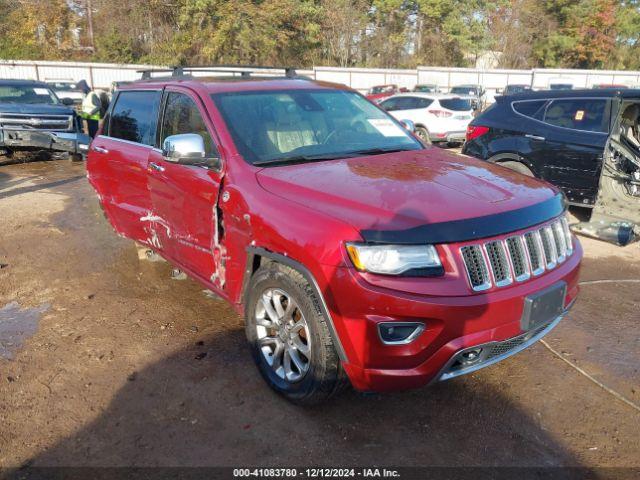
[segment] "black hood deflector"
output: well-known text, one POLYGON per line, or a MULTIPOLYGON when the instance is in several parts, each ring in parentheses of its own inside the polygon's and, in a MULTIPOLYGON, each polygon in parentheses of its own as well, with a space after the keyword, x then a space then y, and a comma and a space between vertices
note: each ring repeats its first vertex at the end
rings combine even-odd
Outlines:
POLYGON ((560 193, 542 202, 526 207, 497 214, 474 218, 429 224, 403 230, 362 230, 361 234, 366 243, 381 244, 437 244, 462 242, 497 236, 524 229, 537 225, 560 215, 566 210, 566 205, 563 195, 560 193))

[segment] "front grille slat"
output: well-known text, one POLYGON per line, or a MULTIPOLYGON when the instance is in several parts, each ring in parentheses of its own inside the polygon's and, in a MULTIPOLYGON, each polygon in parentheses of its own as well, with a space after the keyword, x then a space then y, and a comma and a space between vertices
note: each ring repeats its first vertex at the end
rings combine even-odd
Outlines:
POLYGON ((516 282, 522 282, 555 268, 559 264, 565 261, 573 252, 573 243, 567 220, 561 217, 543 226, 520 235, 515 235, 502 240, 493 240, 485 243, 463 246, 460 250, 471 288, 475 291, 485 290, 493 287, 503 287, 516 282))
POLYGON ((542 250, 542 244, 539 230, 532 232, 526 233, 524 237, 527 248, 532 274, 537 276, 543 273, 545 269, 544 260, 544 256, 542 250))
POLYGON ((539 230, 542 242, 542 245, 545 258, 545 265, 546 269, 550 270, 556 267, 557 261, 557 252, 554 238, 553 233, 551 226, 545 226, 539 230))
POLYGON ((557 262, 562 263, 566 260, 566 240, 562 225, 560 221, 552 223, 552 228, 557 254, 557 262))
POLYGON ((462 247, 461 252, 463 260, 464 261, 469 281, 473 290, 480 291, 490 288, 491 286, 487 265, 481 248, 477 245, 468 246, 462 247))
POLYGON ((504 245, 502 241, 493 241, 485 244, 485 248, 491 269, 492 274, 494 279, 495 285, 499 287, 508 285, 512 283, 512 276, 504 245))
POLYGON ((530 270, 525 251, 524 238, 520 236, 507 238, 506 243, 514 273, 516 282, 524 281, 530 278, 530 270))

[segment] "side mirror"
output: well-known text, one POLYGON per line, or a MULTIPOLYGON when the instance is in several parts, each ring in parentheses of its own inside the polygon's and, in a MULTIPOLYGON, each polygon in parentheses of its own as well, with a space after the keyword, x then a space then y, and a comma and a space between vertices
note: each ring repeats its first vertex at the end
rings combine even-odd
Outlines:
POLYGON ((406 119, 402 120, 400 122, 404 127, 407 130, 413 133, 415 132, 415 124, 413 121, 406 119))
POLYGON ((189 134, 182 134, 169 136, 164 141, 162 147, 162 155, 166 161, 182 165, 197 166, 202 166, 216 168, 219 166, 219 158, 206 158, 205 146, 202 136, 198 134, 191 133, 189 134))
POLYGON ((69 98, 62 98, 61 101, 63 105, 70 106, 74 105, 74 103, 73 99, 69 98))

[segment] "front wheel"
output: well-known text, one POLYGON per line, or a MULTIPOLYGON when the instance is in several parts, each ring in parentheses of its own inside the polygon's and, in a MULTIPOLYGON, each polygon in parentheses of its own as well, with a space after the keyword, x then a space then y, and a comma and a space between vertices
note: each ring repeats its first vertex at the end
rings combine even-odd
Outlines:
POLYGON ((295 403, 304 404, 317 404, 325 401, 345 385, 346 379, 330 335, 327 321, 319 307, 319 300, 311 287, 300 273, 286 266, 274 262, 263 266, 254 273, 249 284, 245 309, 246 333, 254 359, 262 376, 273 389, 295 403))

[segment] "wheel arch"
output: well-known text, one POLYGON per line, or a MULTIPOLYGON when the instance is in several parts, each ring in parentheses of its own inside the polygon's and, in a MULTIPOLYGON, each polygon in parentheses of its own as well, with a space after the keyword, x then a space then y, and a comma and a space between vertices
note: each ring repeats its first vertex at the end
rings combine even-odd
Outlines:
POLYGON ((333 319, 320 288, 313 274, 303 264, 284 255, 272 252, 261 247, 249 246, 247 249, 247 255, 245 271, 243 276, 242 289, 240 297, 242 299, 243 309, 246 308, 246 299, 248 292, 248 284, 253 274, 262 266, 270 261, 282 264, 299 272, 306 280, 319 300, 319 306, 322 312, 327 319, 327 323, 330 335, 339 357, 342 362, 348 361, 345 351, 336 330, 333 319))
POLYGON ((533 166, 533 164, 526 159, 526 158, 515 152, 503 152, 489 157, 487 161, 497 164, 510 161, 514 161, 522 164, 526 166, 537 177, 537 173, 533 166))

